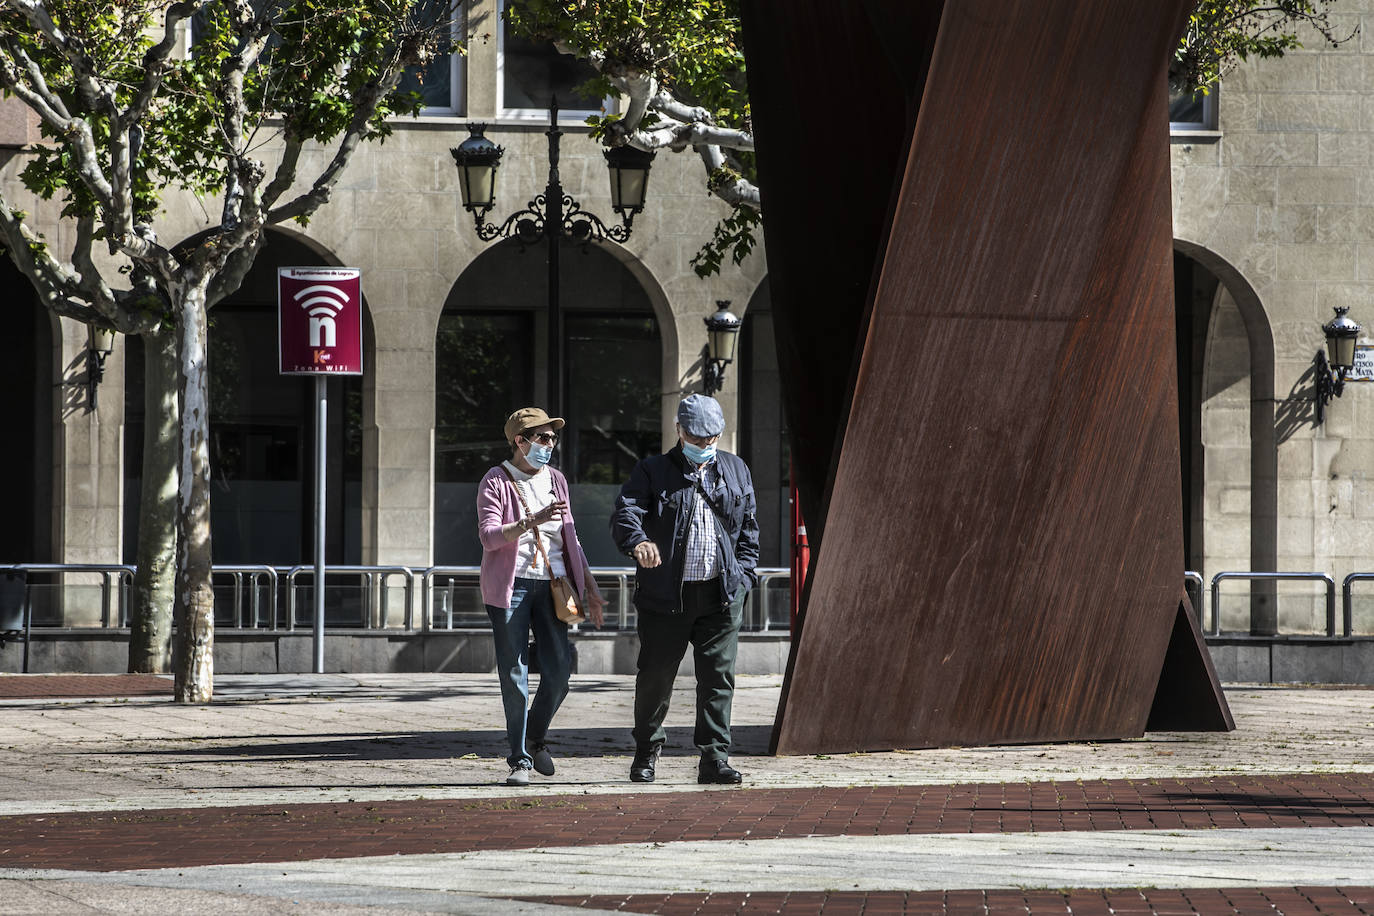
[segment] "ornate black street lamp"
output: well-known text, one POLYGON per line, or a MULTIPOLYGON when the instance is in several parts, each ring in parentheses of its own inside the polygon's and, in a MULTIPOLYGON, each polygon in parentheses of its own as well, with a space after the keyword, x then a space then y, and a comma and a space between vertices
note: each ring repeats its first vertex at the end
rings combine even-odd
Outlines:
POLYGON ((1318 425, 1324 422, 1325 407, 1334 398, 1342 396, 1346 377, 1353 367, 1357 340, 1362 330, 1361 326, 1347 316, 1348 306, 1334 307, 1336 317, 1323 326, 1327 350, 1317 352, 1316 358, 1314 398, 1318 425))
POLYGON ((88 411, 96 411, 97 405, 98 384, 103 380, 105 362, 114 350, 115 333, 113 329, 99 327, 88 323, 88 345, 86 354, 88 411))
POLYGON ((560 136, 557 101, 552 99, 549 111, 549 167, 546 190, 498 225, 486 222, 486 216, 495 203, 495 177, 504 149, 484 137, 485 124, 468 124, 471 136, 451 152, 458 168, 463 207, 474 215, 476 233, 481 240, 489 242, 499 238, 515 238, 522 246, 534 244, 542 237, 547 242, 548 291, 548 409, 553 416, 562 414, 562 322, 559 299, 559 250, 562 239, 585 245, 592 241, 625 243, 631 235, 633 217, 644 209, 648 174, 655 154, 624 146, 604 152, 610 174, 612 207, 621 217, 622 225, 609 227, 562 190, 558 172, 560 136))
POLYGON ((741 320, 727 309, 731 303, 727 300, 721 300, 716 303, 718 310, 704 321, 708 331, 708 346, 703 375, 704 392, 709 395, 716 393, 723 387, 726 367, 734 360, 741 324, 741 320))

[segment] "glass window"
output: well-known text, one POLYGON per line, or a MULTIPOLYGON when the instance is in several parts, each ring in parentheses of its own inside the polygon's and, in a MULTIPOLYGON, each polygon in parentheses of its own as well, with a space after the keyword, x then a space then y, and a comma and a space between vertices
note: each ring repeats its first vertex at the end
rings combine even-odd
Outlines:
POLYGON ((436 484, 478 482, 491 467, 508 457, 510 452, 500 425, 515 406, 532 403, 533 317, 531 313, 478 314, 445 312, 440 319, 436 340, 436 484))
POLYGON ((602 111, 607 102, 599 97, 589 97, 577 91, 577 87, 596 77, 596 71, 587 63, 560 52, 549 41, 533 41, 513 33, 503 14, 500 34, 499 105, 505 117, 546 118, 551 99, 556 96, 561 111, 574 118, 602 111))
POLYGON ((662 355, 657 322, 652 316, 594 315, 574 313, 564 315, 566 367, 565 386, 569 426, 564 431, 563 470, 572 482, 586 484, 612 484, 618 489, 639 459, 661 451, 661 399, 659 395, 662 355))
POLYGON ((1171 67, 1169 91, 1169 114, 1171 131, 1214 131, 1218 129, 1217 110, 1217 95, 1219 90, 1216 85, 1190 92, 1185 92, 1179 76, 1171 67))
MULTIPOLYGON (((458 35, 462 25, 460 21, 454 21, 448 38, 439 49, 440 53, 428 66, 406 68, 397 90, 404 92, 419 92, 423 101, 423 114, 461 114, 463 110, 463 55, 452 52, 454 35, 458 35)), ((432 22, 437 22, 440 16, 450 16, 451 0, 424 0, 417 7, 417 14, 432 22)))

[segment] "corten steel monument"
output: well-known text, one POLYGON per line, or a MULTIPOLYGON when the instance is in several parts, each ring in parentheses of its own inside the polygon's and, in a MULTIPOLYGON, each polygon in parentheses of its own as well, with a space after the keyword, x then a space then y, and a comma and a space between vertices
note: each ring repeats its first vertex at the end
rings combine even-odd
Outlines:
POLYGON ((850 3, 744 0, 744 27, 778 349, 803 509, 817 550, 773 735, 778 753, 1133 737, 1150 727, 1228 729, 1231 719, 1182 589, 1183 553, 1176 383, 1166 72, 1189 0, 858 0, 850 3), (804 129, 817 111, 851 113, 846 129, 816 140, 804 129), (835 360, 836 341, 852 342, 853 360, 835 360))

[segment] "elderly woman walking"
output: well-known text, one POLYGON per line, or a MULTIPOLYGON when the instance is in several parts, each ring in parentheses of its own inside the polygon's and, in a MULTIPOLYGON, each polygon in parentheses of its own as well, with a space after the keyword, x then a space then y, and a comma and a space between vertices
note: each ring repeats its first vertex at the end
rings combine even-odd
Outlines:
POLYGON ((505 423, 504 434, 512 449, 511 458, 492 468, 478 485, 477 504, 479 535, 484 550, 479 574, 483 600, 492 625, 509 745, 507 785, 529 785, 531 770, 553 776, 556 766, 545 742, 551 720, 568 692, 571 658, 568 627, 556 614, 552 579, 564 576, 571 580, 594 627, 602 626, 604 602, 580 545, 568 501, 568 484, 563 474, 548 464, 565 421, 533 406, 514 411, 505 423), (540 679, 533 703, 528 702, 528 644, 532 630, 540 679))

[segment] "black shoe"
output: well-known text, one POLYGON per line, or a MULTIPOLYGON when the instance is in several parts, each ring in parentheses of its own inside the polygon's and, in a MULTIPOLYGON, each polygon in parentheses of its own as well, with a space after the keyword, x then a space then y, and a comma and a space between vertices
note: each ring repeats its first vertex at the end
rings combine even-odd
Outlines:
POLYGON ((743 777, 740 772, 731 767, 727 759, 702 759, 699 766, 698 784, 741 784, 743 777))
POLYGON ((660 752, 660 746, 656 745, 646 750, 637 750, 630 768, 630 778, 631 782, 648 783, 654 781, 656 762, 660 752))
POLYGON ((555 766, 554 761, 545 744, 541 742, 531 746, 530 751, 532 758, 534 770, 544 776, 552 776, 555 772, 555 766))

